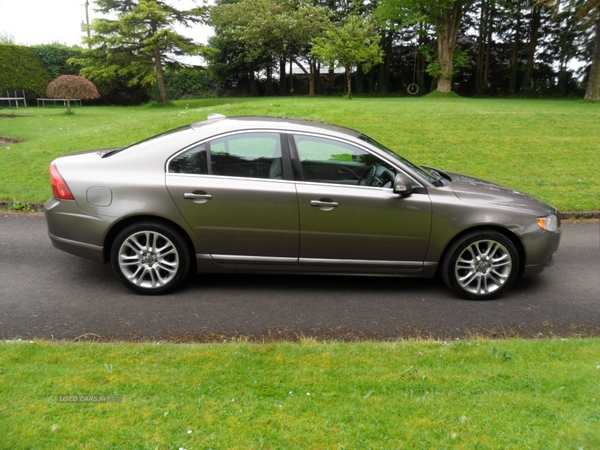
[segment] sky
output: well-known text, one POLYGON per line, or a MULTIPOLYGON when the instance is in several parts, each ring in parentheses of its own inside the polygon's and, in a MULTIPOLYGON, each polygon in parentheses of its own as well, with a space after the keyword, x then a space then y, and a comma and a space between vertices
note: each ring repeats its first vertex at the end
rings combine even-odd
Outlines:
MULTIPOLYGON (((68 45, 83 45, 81 40, 85 33, 81 28, 86 19, 85 10, 85 0, 0 0, 0 37, 5 38, 7 37, 16 44, 29 46, 31 45, 56 43, 68 45)), ((206 43, 212 31, 209 27, 197 25, 192 28, 182 28, 177 31, 193 39, 198 43, 206 43)), ((181 9, 188 9, 194 6, 193 0, 180 0, 172 4, 181 9)), ((89 17, 90 23, 101 15, 94 11, 96 7, 93 0, 89 0, 89 17)), ((200 6, 201 0, 195 2, 200 6)))

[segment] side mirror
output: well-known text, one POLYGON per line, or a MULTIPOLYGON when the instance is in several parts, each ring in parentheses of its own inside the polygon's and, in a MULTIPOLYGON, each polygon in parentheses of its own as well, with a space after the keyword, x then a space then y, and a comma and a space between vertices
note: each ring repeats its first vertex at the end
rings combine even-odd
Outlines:
POLYGON ((413 186, 411 180, 405 175, 401 173, 397 173, 394 179, 393 186, 393 193, 401 195, 407 195, 411 194, 413 190, 413 186))

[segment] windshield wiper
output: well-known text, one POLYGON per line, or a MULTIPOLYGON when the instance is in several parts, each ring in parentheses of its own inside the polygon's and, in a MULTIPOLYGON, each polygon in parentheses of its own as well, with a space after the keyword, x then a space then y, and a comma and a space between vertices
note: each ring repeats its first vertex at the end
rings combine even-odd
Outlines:
POLYGON ((446 185, 450 184, 449 182, 444 175, 446 175, 441 171, 437 170, 430 167, 425 167, 432 175, 436 180, 438 184, 438 187, 446 186, 446 185))

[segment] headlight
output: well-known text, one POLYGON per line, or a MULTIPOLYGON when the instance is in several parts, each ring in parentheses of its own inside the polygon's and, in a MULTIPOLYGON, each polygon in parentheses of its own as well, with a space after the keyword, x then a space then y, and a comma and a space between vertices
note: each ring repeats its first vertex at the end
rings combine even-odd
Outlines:
POLYGON ((558 227, 558 219, 556 215, 549 215, 551 216, 541 217, 537 219, 537 224, 542 228, 548 231, 554 232, 557 231, 558 227))

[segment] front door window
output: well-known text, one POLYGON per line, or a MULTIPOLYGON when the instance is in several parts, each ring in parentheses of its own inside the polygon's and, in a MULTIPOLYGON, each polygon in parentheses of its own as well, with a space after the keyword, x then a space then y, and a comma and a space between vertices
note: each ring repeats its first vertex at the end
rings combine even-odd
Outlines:
POLYGON ((359 185, 379 187, 391 187, 396 171, 391 165, 381 160, 377 157, 362 149, 344 142, 313 136, 298 135, 294 138, 305 181, 351 185, 359 185))

